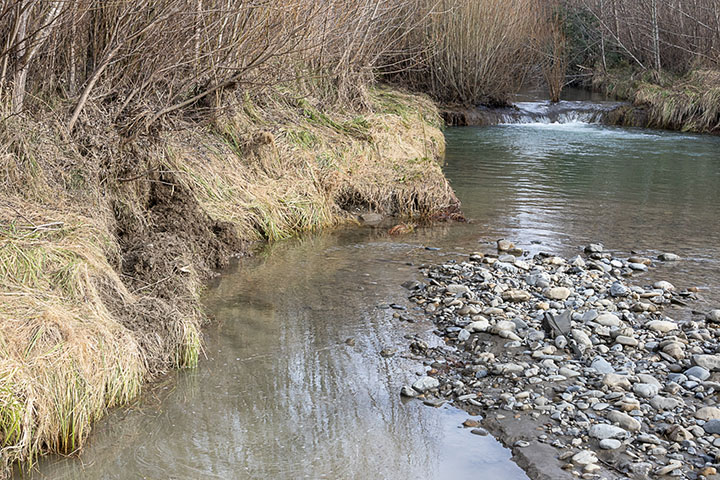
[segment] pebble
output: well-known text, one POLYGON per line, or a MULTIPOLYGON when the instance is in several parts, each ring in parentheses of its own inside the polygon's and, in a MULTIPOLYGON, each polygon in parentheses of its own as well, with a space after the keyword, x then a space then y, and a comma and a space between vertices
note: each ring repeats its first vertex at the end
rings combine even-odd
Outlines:
POLYGON ((600 448, 604 450, 615 450, 621 447, 622 443, 622 442, 616 439, 608 438, 600 441, 599 444, 600 448))
POLYGON ((424 376, 412 384, 412 388, 418 392, 423 393, 429 390, 434 389, 439 387, 440 383, 437 379, 429 376, 424 376))
POLYGON ((590 427, 589 434, 590 437, 595 438, 599 440, 610 439, 625 439, 630 437, 629 433, 625 430, 620 427, 608 424, 597 424, 590 427))
POLYGON ((662 261, 669 262, 678 261, 682 258, 681 257, 675 254, 671 253, 663 253, 659 255, 659 259, 662 261))
POLYGON ((573 455, 572 462, 577 465, 585 465, 594 464, 598 462, 598 458, 596 454, 589 450, 583 450, 573 455))

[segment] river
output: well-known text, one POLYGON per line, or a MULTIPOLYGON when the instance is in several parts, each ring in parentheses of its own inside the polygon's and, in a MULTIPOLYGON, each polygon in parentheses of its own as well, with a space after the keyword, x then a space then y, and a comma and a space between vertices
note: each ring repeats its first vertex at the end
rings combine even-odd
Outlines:
POLYGON ((437 409, 399 397, 399 390, 427 367, 405 356, 409 334, 436 342, 430 322, 400 322, 389 304, 410 307, 400 283, 417 278, 417 265, 462 257, 473 251, 493 252, 496 239, 506 237, 531 254, 540 251, 574 256, 587 244, 601 242, 612 252, 629 255, 632 250, 653 258, 663 251, 679 254, 684 260, 660 266, 636 280, 667 279, 680 287, 699 286, 703 306, 720 305, 720 138, 679 133, 609 127, 568 119, 564 124, 539 121, 447 130, 446 172, 472 223, 436 225, 399 237, 388 236, 386 228, 359 228, 307 236, 270 246, 254 258, 244 260, 214 281, 203 301, 216 321, 206 330, 205 354, 197 369, 173 373, 133 405, 113 412, 96 426, 81 457, 44 459, 33 478, 73 479, 258 478, 428 479, 527 478, 494 438, 477 436, 460 427, 468 415, 447 405, 437 409), (384 348, 398 351, 390 358, 379 354, 384 348))

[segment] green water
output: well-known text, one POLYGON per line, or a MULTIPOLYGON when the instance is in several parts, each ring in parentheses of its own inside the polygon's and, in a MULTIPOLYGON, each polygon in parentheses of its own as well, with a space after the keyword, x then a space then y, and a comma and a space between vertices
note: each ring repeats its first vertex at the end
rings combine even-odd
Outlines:
POLYGON ((74 479, 257 478, 430 479, 525 478, 508 451, 491 438, 475 436, 458 426, 468 416, 451 408, 436 409, 400 399, 399 388, 425 369, 422 364, 398 355, 386 359, 378 353, 387 346, 404 352, 408 332, 433 341, 430 323, 401 323, 379 305, 406 300, 400 283, 416 277, 416 264, 462 257, 475 250, 492 251, 496 238, 509 238, 527 250, 573 255, 589 242, 603 242, 608 249, 628 255, 631 249, 650 256, 668 250, 684 257, 683 262, 658 267, 636 281, 670 280, 679 287, 701 286, 705 305, 719 304, 720 278, 720 138, 612 128, 575 123, 513 125, 447 130, 447 173, 472 224, 440 224, 400 238, 387 236, 386 229, 363 228, 310 236, 276 245, 218 278, 204 300, 216 321, 206 332, 205 355, 196 371, 178 372, 148 391, 136 405, 114 412, 96 427, 85 452, 78 458, 45 460, 34 478, 74 479), (354 347, 344 343, 347 338, 355 339, 354 347))

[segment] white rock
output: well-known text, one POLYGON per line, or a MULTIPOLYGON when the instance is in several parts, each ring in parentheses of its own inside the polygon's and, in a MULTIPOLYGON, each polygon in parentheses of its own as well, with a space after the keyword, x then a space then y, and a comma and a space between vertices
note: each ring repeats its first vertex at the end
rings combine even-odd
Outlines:
POLYGON ((575 454, 572 458, 572 462, 577 465, 587 465, 597 463, 598 459, 595 453, 586 449, 575 454))
POLYGON ((616 315, 609 313, 603 313, 598 316, 594 321, 599 324, 605 326, 611 327, 612 326, 621 326, 622 322, 616 315))
POLYGON ((667 291, 675 290, 675 289, 674 285, 669 282, 665 281, 658 281, 653 284, 653 287, 667 291))
POLYGON ((439 387, 440 383, 437 379, 429 376, 424 376, 413 383, 412 388, 421 393, 423 393, 429 390, 439 387))
POLYGON ((677 324, 674 322, 666 320, 655 320, 648 322, 645 326, 650 330, 662 333, 667 333, 678 328, 677 324))

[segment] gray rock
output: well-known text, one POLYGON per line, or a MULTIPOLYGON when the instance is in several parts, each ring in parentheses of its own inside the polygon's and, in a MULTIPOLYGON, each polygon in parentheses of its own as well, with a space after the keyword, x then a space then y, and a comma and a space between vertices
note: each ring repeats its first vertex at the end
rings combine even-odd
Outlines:
POLYGON ((605 326, 611 327, 612 326, 621 326, 622 322, 616 315, 609 313, 603 313, 598 316, 594 321, 599 324, 605 326))
POLYGON ((383 216, 377 213, 366 213, 359 215, 359 220, 368 225, 377 225, 383 220, 383 216))
POLYGON ((647 383, 638 383, 633 386, 633 392, 637 395, 644 398, 651 398, 656 396, 659 392, 659 388, 655 385, 647 383))
POLYGON ((516 289, 510 289, 502 293, 502 298, 504 301, 517 302, 524 302, 530 300, 532 297, 530 293, 524 290, 516 289))
POLYGON ((439 387, 440 383, 437 379, 429 376, 424 376, 413 383, 412 388, 421 393, 423 393, 429 390, 439 387))
POLYGON ((599 253, 603 252, 604 248, 603 244, 599 243, 595 244, 590 244, 583 249, 587 253, 599 253))
POLYGON ((608 420, 618 424, 622 429, 628 430, 632 432, 638 432, 641 428, 641 423, 636 419, 625 413, 617 411, 610 411, 607 415, 608 420))
POLYGON ((613 390, 630 390, 631 384, 627 376, 613 373, 609 373, 604 375, 603 380, 603 384, 607 386, 613 390))
POLYGON ((458 337, 457 337, 460 342, 463 342, 469 339, 470 337, 470 333, 468 330, 464 329, 463 329, 458 333, 458 337))
POLYGON ((587 465, 597 463, 598 459, 595 453, 589 450, 584 450, 575 454, 572 458, 572 462, 577 465, 587 465))
POLYGON ((616 297, 623 297, 629 295, 630 291, 627 287, 620 282, 614 282, 610 288, 610 292, 611 296, 616 297))
POLYGON ((692 359, 694 364, 698 366, 702 367, 709 371, 720 371, 720 355, 693 355, 692 359))
POLYGON ((638 340, 632 337, 623 335, 621 335, 615 338, 616 343, 627 346, 637 346, 639 342, 638 340))
POLYGON ((720 434, 720 420, 718 419, 713 419, 708 421, 703 425, 703 428, 707 434, 720 434))
POLYGON ((706 316, 706 320, 710 322, 716 323, 720 323, 720 309, 714 309, 709 312, 706 316))
POLYGON ((675 254, 671 253, 662 253, 664 254, 660 254, 658 258, 662 261, 669 262, 674 261, 678 261, 682 258, 681 257, 675 254))
POLYGON ((720 408, 714 407, 704 407, 699 409, 695 413, 695 418, 701 420, 705 421, 716 420, 720 420, 720 408))
POLYGON ((497 241, 497 249, 500 251, 508 251, 513 250, 515 249, 515 245, 511 242, 507 240, 503 239, 501 239, 497 241))
POLYGON ((457 284, 450 284, 445 287, 445 290, 449 293, 456 295, 462 294, 470 292, 470 290, 468 286, 457 284))
POLYGON ((598 314, 597 310, 592 309, 584 313, 581 319, 585 323, 593 321, 598 318, 599 314, 598 314))
POLYGON ((614 450, 618 449, 622 445, 621 441, 620 441, 616 439, 608 438, 600 441, 599 444, 600 448, 604 450, 614 450))
POLYGON ((543 292, 546 297, 553 300, 558 300, 562 301, 567 299, 572 293, 571 289, 564 287, 553 287, 555 288, 550 288, 543 292))
POLYGON ((412 398, 416 397, 419 393, 411 387, 407 386, 403 386, 401 389, 401 396, 412 398))
POLYGON ((602 357, 598 356, 591 362, 591 367, 597 371, 602 374, 606 374, 615 373, 615 371, 611 364, 602 357))
MULTIPOLYGON (((684 373, 686 377, 694 377, 700 381, 704 381, 710 378, 711 374, 708 370, 702 367, 698 366, 693 366, 685 371, 684 373)), ((676 379, 672 381, 677 381, 676 379)))
POLYGON ((665 320, 655 320, 647 323, 645 326, 650 330, 662 333, 667 333, 678 328, 677 323, 665 320))
POLYGON ((650 404, 654 409, 659 411, 672 410, 684 404, 682 401, 677 399, 659 396, 656 396, 650 399, 650 404))
POLYGON ((596 424, 591 426, 589 430, 589 436, 596 439, 600 440, 609 439, 618 439, 622 440, 630 437, 629 433, 625 430, 619 427, 613 425, 607 424, 596 424))

